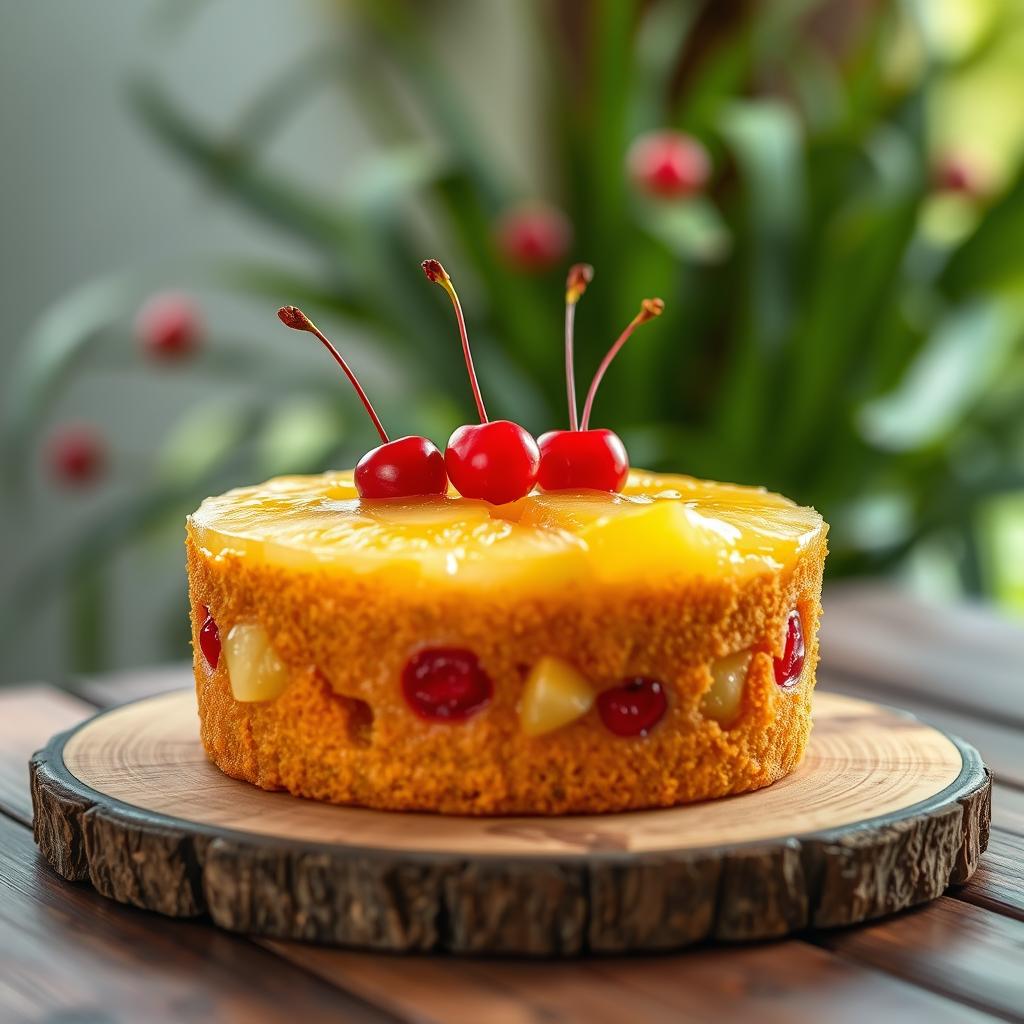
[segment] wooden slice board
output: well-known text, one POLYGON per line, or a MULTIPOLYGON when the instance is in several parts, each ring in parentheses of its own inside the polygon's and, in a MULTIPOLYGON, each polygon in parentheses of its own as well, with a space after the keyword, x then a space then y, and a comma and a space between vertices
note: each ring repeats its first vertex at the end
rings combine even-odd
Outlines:
POLYGON ((970 878, 987 843, 991 779, 976 750, 905 714, 867 702, 825 693, 815 697, 815 727, 807 759, 793 775, 759 792, 677 808, 601 816, 466 818, 337 807, 264 791, 223 775, 203 756, 192 692, 174 692, 116 708, 56 737, 31 762, 36 841, 52 866, 67 879, 86 879, 112 899, 176 916, 208 915, 223 928, 260 935, 385 949, 547 955, 678 948, 708 938, 730 942, 779 936, 798 929, 835 927, 870 919, 929 900, 970 878))

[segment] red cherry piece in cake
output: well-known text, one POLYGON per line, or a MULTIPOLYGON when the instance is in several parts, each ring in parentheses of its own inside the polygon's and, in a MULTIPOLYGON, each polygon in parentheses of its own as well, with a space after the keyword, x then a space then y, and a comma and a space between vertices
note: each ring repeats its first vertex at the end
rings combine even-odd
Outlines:
POLYGON ((667 708, 667 697, 663 686, 658 680, 647 677, 636 677, 615 688, 602 692, 597 699, 598 712, 605 727, 615 735, 625 737, 645 736, 662 718, 667 708))
POLYGON ((405 665, 402 676, 403 695, 414 713, 425 720, 437 722, 448 722, 465 720, 487 706, 493 694, 493 682, 480 666, 476 654, 463 648, 437 647, 422 650, 413 655, 405 665))
POLYGON ((479 424, 461 426, 453 432, 445 452, 445 465, 449 479, 463 497, 481 499, 494 504, 503 504, 523 498, 535 485, 540 464, 540 451, 532 435, 518 424, 505 420, 496 420, 479 424))
POLYGON ((448 479, 443 455, 433 442, 423 436, 406 436, 376 447, 363 456, 355 467, 354 482, 361 498, 378 499, 445 495, 448 489, 448 479))
POLYGON ((135 329, 141 345, 148 355, 159 360, 178 360, 192 355, 199 347, 204 330, 203 319, 196 304, 187 296, 179 293, 164 293, 153 296, 140 310, 136 318, 135 329))
POLYGON ((606 429, 551 431, 538 438, 540 465, 537 484, 544 491, 591 489, 615 492, 621 491, 628 479, 629 469, 628 455, 622 441, 613 431, 606 429))
POLYGON ((710 163, 707 152, 701 143, 691 136, 673 131, 647 133, 638 137, 631 146, 628 156, 628 164, 631 177, 639 188, 656 197, 669 199, 687 197, 703 188, 710 174, 710 163))
POLYGON ((205 618, 200 630, 199 639, 201 650, 209 666, 213 669, 217 668, 221 652, 221 641, 218 626, 208 609, 204 608, 205 618))
POLYGON ((805 663, 805 644, 800 615, 797 610, 792 610, 787 620, 783 657, 773 659, 774 674, 776 682, 779 686, 786 687, 794 685, 800 678, 805 663))

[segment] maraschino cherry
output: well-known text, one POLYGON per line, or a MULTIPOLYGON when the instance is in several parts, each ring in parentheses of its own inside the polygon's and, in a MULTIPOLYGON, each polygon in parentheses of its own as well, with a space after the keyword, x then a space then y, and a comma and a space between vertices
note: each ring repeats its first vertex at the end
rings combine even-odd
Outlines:
POLYGON ((417 715, 429 721, 451 722, 464 720, 485 708, 493 696, 493 682, 480 665, 477 656, 470 650, 454 647, 441 647, 421 650, 412 656, 404 667, 402 675, 402 690, 406 701, 417 715))
POLYGON ((622 685, 602 692, 597 699, 598 712, 604 725, 615 735, 625 737, 646 736, 663 717, 668 704, 664 686, 656 679, 640 676, 625 681, 622 685))
POLYGON ((773 668, 775 680, 780 687, 787 688, 793 687, 801 679, 806 656, 806 649, 800 613, 794 609, 787 618, 783 653, 782 657, 773 659, 773 668))
POLYGON ((609 350, 594 376, 587 394, 581 422, 577 421, 573 358, 574 309, 593 275, 593 269, 582 263, 571 268, 567 279, 565 332, 566 370, 570 430, 545 432, 538 440, 541 459, 537 485, 544 491, 589 489, 620 492, 628 479, 629 465, 627 450, 618 435, 607 429, 589 429, 589 421, 597 389, 609 365, 637 327, 660 314, 665 306, 661 299, 645 299, 640 310, 609 350))
POLYGON ((522 426, 507 420, 490 421, 486 412, 473 363, 464 319, 459 299, 446 271, 437 260, 428 259, 421 265, 428 279, 442 287, 448 295, 454 307, 471 387, 480 420, 479 424, 461 426, 454 431, 449 440, 444 458, 449 479, 463 497, 481 499, 494 504, 505 504, 525 496, 536 484, 540 458, 537 442, 522 426))
POLYGON ((447 493, 448 482, 444 458, 439 450, 429 439, 419 436, 407 436, 391 441, 360 383, 338 350, 301 310, 292 305, 277 310, 280 320, 288 327, 314 334, 328 350, 350 381, 380 436, 383 443, 363 456, 355 466, 354 481, 360 498, 379 499, 443 495, 447 493))
POLYGON ((207 662, 212 669, 216 669, 218 665, 222 647, 218 626, 207 606, 203 606, 203 621, 199 635, 200 648, 207 662))

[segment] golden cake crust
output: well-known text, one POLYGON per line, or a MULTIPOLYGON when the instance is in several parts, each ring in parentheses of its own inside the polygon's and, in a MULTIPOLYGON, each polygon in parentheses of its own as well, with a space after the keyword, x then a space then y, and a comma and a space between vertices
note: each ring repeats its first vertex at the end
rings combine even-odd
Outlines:
POLYGON ((224 772, 262 787, 326 801, 385 809, 470 814, 548 814, 602 812, 663 806, 758 789, 786 775, 801 761, 809 734, 825 544, 824 528, 785 569, 740 577, 641 579, 533 592, 405 586, 387 577, 267 564, 227 550, 214 555, 202 546, 190 521, 186 544, 196 680, 202 741, 209 757, 224 772), (529 738, 520 727, 518 705, 530 667, 544 656, 562 657, 602 690, 638 674, 660 679, 669 697, 666 715, 646 737, 624 738, 611 734, 594 711, 555 732, 529 738), (429 644, 471 649, 494 682, 494 697, 485 711, 459 723, 430 723, 418 718, 404 701, 398 680, 409 654, 429 644), (286 689, 273 701, 247 704, 234 699, 224 657, 212 670, 200 651, 198 635, 209 607, 224 636, 234 623, 259 621, 290 676, 286 689), (701 713, 700 704, 714 658, 754 648, 739 715, 727 729, 701 713), (795 607, 801 614, 808 652, 800 683, 787 690, 775 685, 771 657, 781 655, 786 617, 795 607))

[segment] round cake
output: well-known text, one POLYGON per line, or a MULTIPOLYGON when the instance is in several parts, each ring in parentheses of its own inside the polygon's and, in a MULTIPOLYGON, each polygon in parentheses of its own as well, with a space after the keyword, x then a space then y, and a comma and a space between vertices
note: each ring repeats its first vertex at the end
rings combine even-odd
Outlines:
POLYGON ((450 495, 377 501, 362 499, 350 473, 281 478, 207 499, 187 522, 187 548, 195 672, 202 740, 209 757, 223 772, 261 787, 325 801, 384 809, 485 815, 591 813, 666 806, 757 789, 778 780, 799 765, 808 739, 827 528, 818 513, 764 490, 631 471, 621 493, 536 491, 505 505, 450 495))

